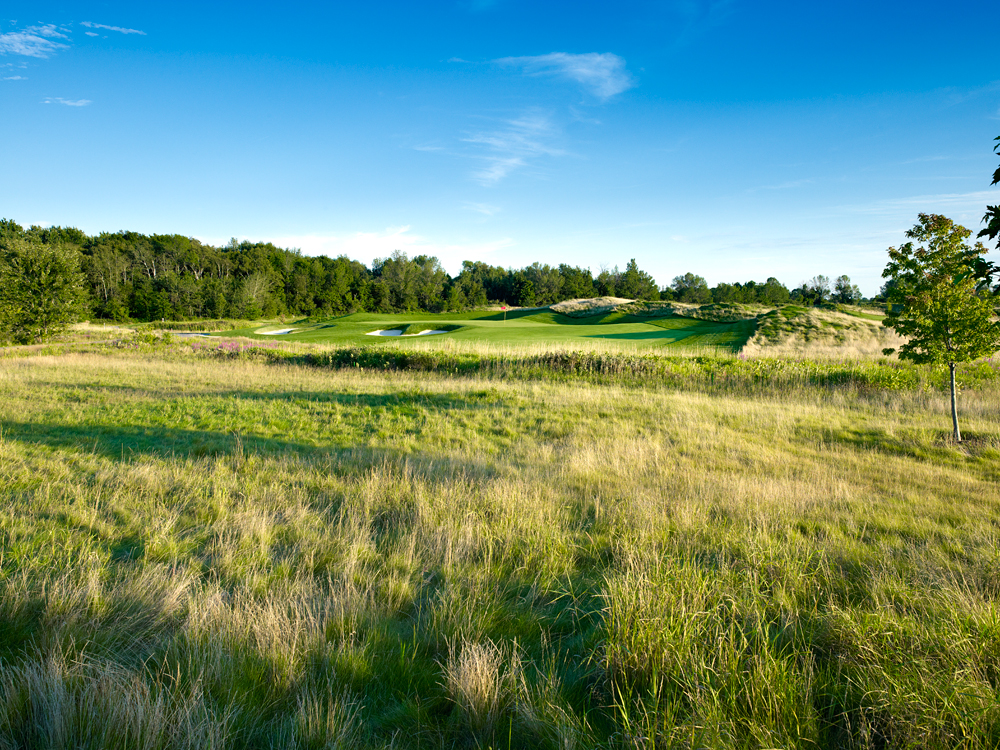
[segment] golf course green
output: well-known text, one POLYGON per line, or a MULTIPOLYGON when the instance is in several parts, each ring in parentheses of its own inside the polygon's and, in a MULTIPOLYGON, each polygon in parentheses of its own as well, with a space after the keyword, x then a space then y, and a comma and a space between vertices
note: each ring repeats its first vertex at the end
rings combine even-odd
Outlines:
POLYGON ((349 344, 353 345, 385 343, 407 344, 432 340, 471 344, 525 345, 552 344, 581 346, 622 344, 631 349, 638 348, 652 349, 677 346, 739 350, 753 333, 756 321, 718 322, 678 316, 647 318, 616 312, 585 317, 573 317, 557 313, 545 308, 498 311, 482 311, 437 314, 357 313, 321 321, 305 321, 249 327, 219 335, 315 343, 349 344))

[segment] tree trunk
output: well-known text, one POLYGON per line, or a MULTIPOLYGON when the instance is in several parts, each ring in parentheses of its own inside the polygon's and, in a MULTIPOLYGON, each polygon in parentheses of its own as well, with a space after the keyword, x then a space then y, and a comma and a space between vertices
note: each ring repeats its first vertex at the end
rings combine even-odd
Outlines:
POLYGON ((956 442, 961 442, 962 439, 959 427, 957 412, 956 389, 956 362, 949 362, 950 376, 951 404, 951 409, 953 424, 953 434, 956 442))

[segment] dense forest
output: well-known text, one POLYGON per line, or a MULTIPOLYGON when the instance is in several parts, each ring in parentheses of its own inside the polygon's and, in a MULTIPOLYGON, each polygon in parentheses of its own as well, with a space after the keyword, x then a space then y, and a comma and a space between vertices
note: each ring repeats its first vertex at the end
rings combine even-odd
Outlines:
POLYGON ((549 305, 566 299, 608 296, 650 300, 663 299, 697 303, 726 302, 778 304, 794 300, 806 303, 833 301, 852 303, 862 299, 858 290, 845 275, 838 278, 832 287, 828 278, 820 275, 792 291, 773 277, 764 282, 724 283, 710 288, 704 278, 688 272, 674 277, 670 285, 661 286, 632 259, 623 269, 601 270, 595 277, 589 268, 561 264, 556 267, 537 262, 519 270, 465 260, 458 276, 450 277, 435 257, 420 255, 411 258, 399 251, 368 266, 346 257, 304 256, 297 250, 283 249, 270 244, 232 241, 224 247, 214 247, 182 235, 147 235, 126 231, 89 236, 76 228, 32 226, 26 230, 11 220, 0 221, 0 251, 11 253, 13 247, 49 246, 77 259, 90 317, 117 320, 180 320, 200 318, 229 318, 252 319, 282 315, 327 316, 353 312, 456 311, 496 304, 527 307, 549 305))

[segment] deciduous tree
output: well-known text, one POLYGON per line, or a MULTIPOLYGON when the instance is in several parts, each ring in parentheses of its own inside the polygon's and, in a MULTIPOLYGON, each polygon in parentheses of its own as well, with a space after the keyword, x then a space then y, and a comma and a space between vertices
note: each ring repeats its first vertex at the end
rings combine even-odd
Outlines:
POLYGON ((86 280, 79 267, 79 251, 62 243, 44 244, 38 240, 11 233, 0 236, 0 338, 6 338, 22 344, 43 342, 79 318, 84 309, 86 280))
POLYGON ((851 279, 845 275, 840 275, 835 282, 833 299, 837 302, 843 304, 856 304, 863 298, 857 285, 852 284, 851 279))
MULTIPOLYGON (((923 244, 915 247, 912 241, 888 250, 890 261, 881 275, 895 283, 886 285, 889 307, 884 324, 910 340, 899 348, 899 357, 918 363, 947 364, 949 368, 953 433, 956 441, 961 441, 957 412, 956 385, 956 363, 975 360, 1000 349, 1000 324, 992 322, 993 310, 990 300, 976 293, 975 262, 988 251, 980 242, 971 248, 965 242, 972 232, 941 215, 919 214, 919 223, 906 233, 907 238, 923 244)), ((890 355, 895 350, 887 349, 883 352, 890 355)))

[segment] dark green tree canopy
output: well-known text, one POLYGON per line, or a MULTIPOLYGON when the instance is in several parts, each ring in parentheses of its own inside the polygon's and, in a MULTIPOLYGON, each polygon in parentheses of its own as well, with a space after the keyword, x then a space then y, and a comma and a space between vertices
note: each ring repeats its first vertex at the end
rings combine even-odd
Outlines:
POLYGON ((625 272, 621 274, 617 284, 617 294, 623 298, 646 300, 654 300, 659 298, 659 290, 652 276, 639 268, 634 258, 627 264, 625 272))
POLYGON ((691 303, 728 302, 779 304, 789 302, 790 290, 773 277, 764 282, 722 283, 710 289, 704 278, 691 273, 677 276, 672 285, 660 289, 652 276, 631 259, 623 270, 602 268, 596 278, 590 269, 563 263, 556 267, 537 262, 520 269, 492 265, 479 261, 464 261, 459 275, 451 278, 436 258, 420 255, 411 258, 399 251, 367 265, 346 257, 303 256, 301 251, 234 239, 222 247, 213 247, 181 234, 146 235, 130 231, 106 232, 92 237, 73 227, 23 228, 14 221, 0 219, 0 237, 16 238, 45 247, 62 247, 76 254, 90 301, 82 317, 117 320, 186 320, 200 318, 251 318, 284 315, 330 316, 362 311, 375 312, 462 310, 496 304, 548 305, 568 299, 613 296, 635 299, 678 299, 691 303))
MULTIPOLYGON (((978 233, 977 237, 985 237, 991 240, 996 240, 1000 232, 1000 205, 987 206, 987 211, 982 220, 988 225, 978 233)), ((1000 166, 994 173, 991 185, 995 185, 1000 184, 1000 166)), ((1000 154, 1000 143, 993 148, 995 152, 1000 154)), ((1000 135, 995 140, 1000 141, 1000 135)), ((1000 248, 1000 242, 998 242, 998 248, 1000 248)))
POLYGON ((689 272, 682 275, 677 276, 672 280, 671 287, 673 298, 681 302, 700 304, 705 304, 711 302, 712 296, 706 280, 700 276, 689 272))

